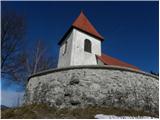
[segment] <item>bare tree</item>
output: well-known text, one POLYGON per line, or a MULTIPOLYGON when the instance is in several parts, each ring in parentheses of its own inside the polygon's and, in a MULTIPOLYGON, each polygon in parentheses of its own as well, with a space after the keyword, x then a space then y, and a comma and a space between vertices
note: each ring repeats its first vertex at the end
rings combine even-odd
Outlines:
POLYGON ((32 54, 28 55, 27 54, 26 63, 25 62, 27 69, 30 74, 34 74, 40 71, 45 70, 50 68, 55 67, 56 64, 54 63, 56 62, 51 56, 47 55, 47 46, 46 48, 43 42, 39 40, 36 44, 32 54))
POLYGON ((2 76, 4 73, 6 77, 11 76, 11 74, 13 70, 16 71, 19 69, 19 66, 17 66, 17 56, 18 56, 20 51, 19 50, 21 45, 20 45, 23 40, 24 35, 25 31, 25 21, 23 16, 19 15, 14 12, 2 12, 1 25, 2 25, 1 32, 1 68, 2 76))
POLYGON ((22 72, 17 73, 17 76, 20 76, 22 79, 22 75, 24 80, 23 81, 27 80, 27 78, 31 75, 41 71, 56 67, 56 59, 55 59, 51 56, 47 54, 47 48, 42 41, 38 41, 33 49, 29 50, 32 51, 32 52, 23 51, 23 52, 19 57, 19 59, 20 65, 23 70, 21 70, 22 72))
POLYGON ((23 42, 23 38, 25 33, 25 22, 24 17, 17 14, 13 12, 2 12, 2 24, 1 43, 1 69, 2 77, 5 78, 10 79, 24 83, 30 75, 40 71, 54 67, 55 67, 55 62, 53 58, 46 53, 47 51, 46 46, 40 41, 38 41, 36 45, 32 47, 34 48, 28 52, 28 49, 24 50, 24 48, 22 49, 23 42))

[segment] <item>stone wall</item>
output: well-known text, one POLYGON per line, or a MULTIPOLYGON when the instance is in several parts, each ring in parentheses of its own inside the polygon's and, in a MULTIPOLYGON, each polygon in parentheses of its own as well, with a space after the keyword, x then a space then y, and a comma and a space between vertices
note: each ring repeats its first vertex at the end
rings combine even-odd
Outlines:
POLYGON ((73 67, 57 69, 45 71, 34 75, 29 78, 28 84, 26 88, 25 101, 26 104, 35 103, 46 103, 53 106, 60 108, 67 107, 72 107, 72 108, 76 107, 99 106, 104 106, 109 107, 109 106, 127 109, 145 110, 146 111, 157 112, 159 104, 159 84, 158 77, 144 72, 131 69, 113 66, 76 66, 78 67, 73 67))

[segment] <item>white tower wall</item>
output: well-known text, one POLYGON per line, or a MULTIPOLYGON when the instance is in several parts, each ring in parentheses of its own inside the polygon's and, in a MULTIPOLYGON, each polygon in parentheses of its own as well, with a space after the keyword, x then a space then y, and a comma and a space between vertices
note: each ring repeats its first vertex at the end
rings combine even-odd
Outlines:
POLYGON ((73 29, 68 35, 62 43, 60 49, 59 56, 58 67, 64 67, 78 65, 97 65, 96 55, 102 56, 101 55, 101 41, 97 39, 96 38, 89 35, 76 29, 73 29), (90 40, 91 44, 91 53, 84 51, 84 43, 85 39, 86 39, 90 40), (67 42, 67 49, 65 54, 63 54, 66 40, 67 42))
POLYGON ((73 32, 71 31, 67 36, 63 42, 61 43, 59 53, 58 68, 62 67, 66 67, 71 65, 70 62, 71 64, 71 59, 72 45, 73 36, 73 32), (65 54, 63 53, 65 48, 65 42, 67 41, 66 49, 66 53, 65 54))
POLYGON ((96 56, 94 55, 98 55, 101 56, 101 41, 87 34, 76 29, 73 29, 73 39, 72 46, 71 61, 71 65, 96 65, 97 63, 96 56), (85 39, 91 40, 90 41, 92 45, 91 48, 91 53, 84 51, 84 43, 85 39))

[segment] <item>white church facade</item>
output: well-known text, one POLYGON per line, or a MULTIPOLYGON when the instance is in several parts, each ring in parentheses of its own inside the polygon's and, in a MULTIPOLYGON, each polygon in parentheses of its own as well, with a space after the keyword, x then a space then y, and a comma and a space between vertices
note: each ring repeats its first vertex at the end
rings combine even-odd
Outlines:
POLYGON ((76 20, 75 20, 70 28, 63 37, 58 44, 60 45, 59 57, 58 64, 58 68, 65 67, 80 65, 115 65, 119 66, 128 67, 136 69, 138 69, 138 68, 134 66, 104 54, 101 51, 101 46, 102 42, 104 39, 97 31, 84 14, 82 11, 76 20))
POLYGON ((94 55, 100 55, 101 57, 101 41, 100 41, 95 38, 80 31, 76 29, 73 29, 69 35, 67 37, 62 44, 62 45, 60 49, 59 60, 58 67, 62 67, 76 65, 96 65, 97 63, 96 56, 94 55))

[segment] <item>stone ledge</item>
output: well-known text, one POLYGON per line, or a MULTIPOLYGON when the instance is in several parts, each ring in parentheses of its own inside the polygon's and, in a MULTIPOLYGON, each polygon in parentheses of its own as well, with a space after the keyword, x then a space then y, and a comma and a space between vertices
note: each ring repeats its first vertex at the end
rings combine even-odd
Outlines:
POLYGON ((158 81, 159 79, 159 77, 143 71, 130 68, 117 66, 111 65, 84 65, 86 66, 82 65, 84 66, 80 65, 82 66, 74 66, 59 68, 51 69, 39 72, 30 76, 29 76, 28 80, 29 82, 30 78, 43 75, 50 73, 61 71, 69 70, 74 69, 106 69, 117 70, 126 71, 142 74, 148 76, 150 76, 157 79, 158 81))

